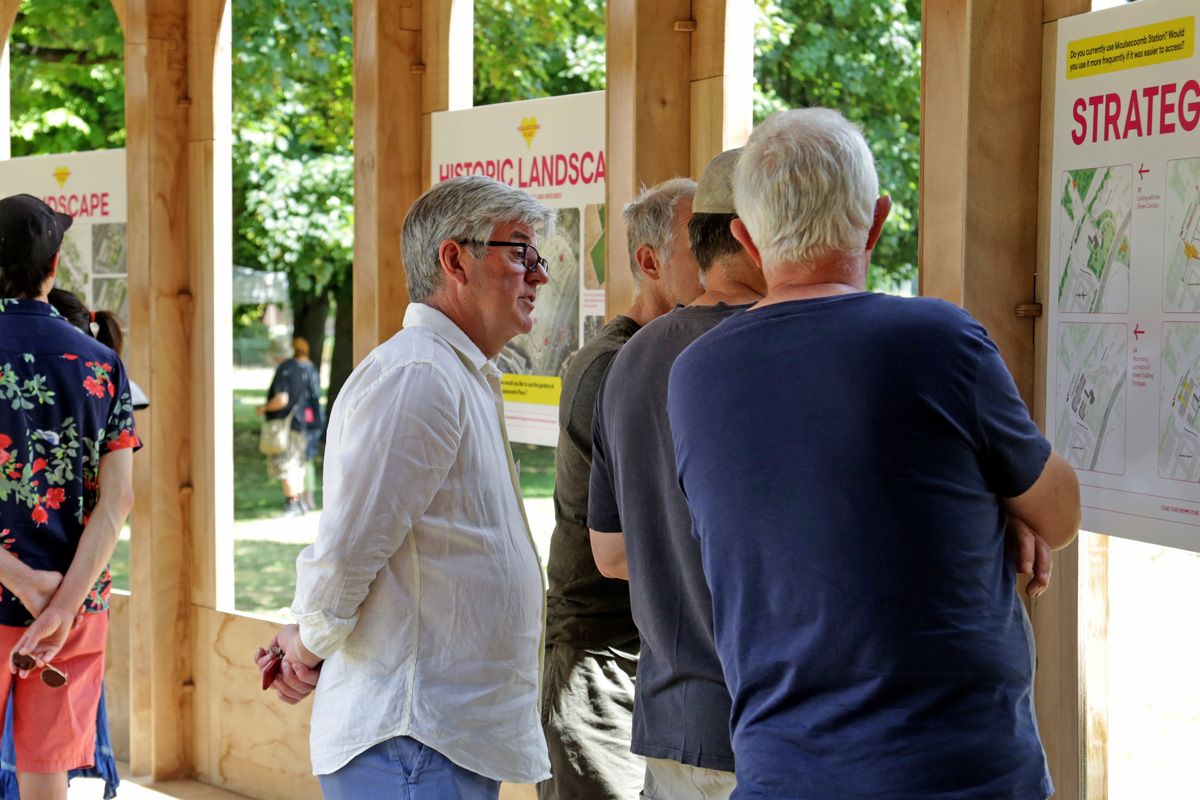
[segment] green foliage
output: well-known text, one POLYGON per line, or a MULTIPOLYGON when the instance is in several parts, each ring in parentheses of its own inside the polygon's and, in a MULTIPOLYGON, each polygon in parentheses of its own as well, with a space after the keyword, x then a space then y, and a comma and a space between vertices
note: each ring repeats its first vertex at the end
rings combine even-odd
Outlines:
POLYGON ((475 0, 474 103, 479 105, 600 90, 605 87, 605 0, 475 0))
POLYGON ((350 0, 322 0, 301 4, 278 0, 241 0, 233 5, 234 61, 233 65, 234 263, 288 271, 292 298, 313 298, 330 292, 348 275, 353 255, 353 188, 352 21, 350 0))
POLYGON ((70 0, 62 2, 23 0, 11 36, 11 128, 13 156, 119 148, 125 145, 124 74, 124 39, 110 0, 70 0))
POLYGON ((759 122, 775 110, 818 105, 837 109, 862 126, 877 160, 882 192, 892 196, 893 208, 873 260, 868 287, 883 290, 896 289, 903 280, 916 280, 919 159, 920 64, 921 10, 919 0, 756 0, 757 16, 755 31, 756 74, 755 117, 759 122))

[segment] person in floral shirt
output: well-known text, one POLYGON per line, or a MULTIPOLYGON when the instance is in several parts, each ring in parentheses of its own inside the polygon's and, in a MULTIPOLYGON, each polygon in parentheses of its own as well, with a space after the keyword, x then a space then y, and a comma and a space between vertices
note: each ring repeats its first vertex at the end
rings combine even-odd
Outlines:
POLYGON ((67 771, 93 763, 96 716, 103 671, 110 580, 107 565, 132 504, 132 452, 140 446, 134 425, 129 384, 118 354, 75 329, 46 302, 58 270, 60 242, 72 219, 27 194, 0 199, 0 549, 0 652, 9 652, 9 670, 0 670, 0 718, 12 693, 18 782, 23 800, 66 800, 67 771), (47 664, 66 675, 65 685, 54 686, 53 675, 47 664), (19 656, 33 657, 28 669, 18 668, 19 656))

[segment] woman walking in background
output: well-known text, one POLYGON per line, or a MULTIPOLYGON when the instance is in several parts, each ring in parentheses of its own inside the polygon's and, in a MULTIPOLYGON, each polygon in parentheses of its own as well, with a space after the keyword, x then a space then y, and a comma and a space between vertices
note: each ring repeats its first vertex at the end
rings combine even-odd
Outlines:
POLYGON ((255 408, 255 414, 265 415, 267 419, 291 419, 287 446, 282 452, 267 456, 268 474, 272 480, 280 480, 285 502, 282 517, 299 516, 312 509, 311 496, 307 502, 304 496, 306 464, 315 455, 323 427, 323 415, 320 403, 320 387, 318 371, 309 358, 309 343, 302 337, 295 337, 292 342, 293 357, 287 358, 287 344, 278 340, 272 341, 269 353, 279 363, 268 391, 268 402, 255 408))

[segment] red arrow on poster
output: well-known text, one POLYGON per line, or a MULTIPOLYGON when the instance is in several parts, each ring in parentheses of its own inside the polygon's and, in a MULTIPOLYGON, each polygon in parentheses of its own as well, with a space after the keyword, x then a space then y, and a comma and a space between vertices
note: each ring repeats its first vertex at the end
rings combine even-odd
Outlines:
POLYGON ((1141 163, 1138 172, 1140 179, 1146 173, 1150 171, 1144 167, 1144 163, 1141 163))
POLYGON ((1146 332, 1140 329, 1135 323, 1135 328, 1133 332, 1135 336, 1135 341, 1140 341, 1140 335, 1146 332))

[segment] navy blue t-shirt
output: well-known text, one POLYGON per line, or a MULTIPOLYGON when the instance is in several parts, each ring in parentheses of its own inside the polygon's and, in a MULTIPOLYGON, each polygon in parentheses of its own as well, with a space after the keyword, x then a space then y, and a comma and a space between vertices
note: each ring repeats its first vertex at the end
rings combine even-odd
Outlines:
POLYGON ((1052 791, 1032 703, 1034 655, 1032 634, 1005 548, 1005 516, 1000 499, 1027 491, 1043 471, 1051 447, 1033 424, 996 347, 970 315, 945 302, 862 293, 778 304, 742 313, 699 339, 677 359, 670 378, 668 406, 681 485, 686 493, 713 601, 716 644, 733 698, 732 722, 738 781, 734 798, 793 798, 807 800, 1044 800, 1052 791))
POLYGON ((642 640, 635 695, 632 752, 723 772, 735 770, 729 730, 731 701, 713 639, 712 600, 702 571, 700 547, 694 538, 686 500, 679 488, 666 403, 668 379, 673 361, 689 344, 746 306, 719 305, 680 307, 649 323, 628 342, 611 364, 596 402, 588 522, 592 530, 624 533, 632 612, 642 640))

